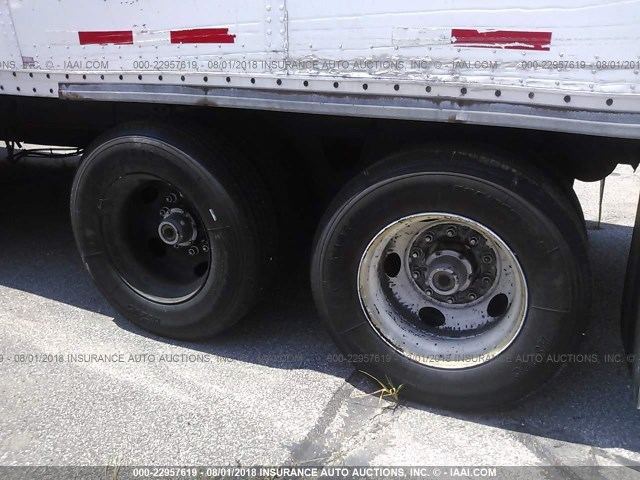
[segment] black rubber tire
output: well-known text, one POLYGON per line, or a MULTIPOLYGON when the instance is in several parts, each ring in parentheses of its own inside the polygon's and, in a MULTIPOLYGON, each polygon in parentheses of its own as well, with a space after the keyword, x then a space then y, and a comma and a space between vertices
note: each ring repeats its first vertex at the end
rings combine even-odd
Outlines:
POLYGON ((74 234, 82 260, 99 289, 118 311, 133 323, 153 333, 177 339, 198 340, 218 334, 240 320, 258 300, 269 284, 273 270, 275 235, 273 208, 263 185, 250 164, 227 145, 211 138, 209 133, 168 124, 145 123, 128 124, 110 131, 98 139, 86 150, 74 182, 71 195, 71 215, 74 234), (174 304, 153 301, 137 293, 124 281, 116 267, 117 260, 109 233, 103 231, 103 219, 111 214, 106 196, 112 186, 127 176, 140 173, 154 175, 174 185, 190 199, 203 224, 210 246, 212 267, 199 291, 186 301, 174 304))
POLYGON ((311 272, 313 293, 322 318, 339 347, 352 358, 385 358, 383 362, 354 362, 354 366, 381 379, 388 377, 394 385, 403 385, 402 394, 419 401, 459 409, 481 409, 509 404, 525 396, 551 377, 566 359, 555 355, 574 352, 589 311, 590 287, 590 267, 582 222, 565 192, 532 166, 524 172, 513 167, 520 162, 470 149, 458 150, 449 146, 417 149, 393 155, 367 169, 343 189, 327 212, 316 236, 311 272), (403 217, 424 212, 443 212, 461 215, 483 224, 503 239, 519 259, 528 285, 529 302, 523 328, 508 349, 487 363, 461 370, 438 369, 414 362, 388 345, 371 326, 361 306, 357 290, 357 275, 360 259, 370 242, 382 229, 403 217))

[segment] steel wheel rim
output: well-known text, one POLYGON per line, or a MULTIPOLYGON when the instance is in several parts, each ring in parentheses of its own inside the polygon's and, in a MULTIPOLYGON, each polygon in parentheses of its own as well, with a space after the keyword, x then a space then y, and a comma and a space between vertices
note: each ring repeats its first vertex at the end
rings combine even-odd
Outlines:
POLYGON ((361 258, 358 270, 357 287, 361 307, 371 326, 386 343, 399 353, 415 362, 437 368, 453 370, 473 367, 489 362, 507 349, 515 340, 523 327, 528 303, 528 291, 525 276, 516 256, 502 239, 487 227, 463 216, 445 213, 423 213, 402 218, 388 225, 374 236, 361 258), (495 269, 494 277, 488 285, 486 279, 491 277, 492 264, 495 269), (493 263, 483 263, 491 254, 493 263), (457 231, 449 238, 449 227, 457 231), (432 245, 427 241, 434 236, 432 245), (417 250, 423 250, 422 258, 417 250))
POLYGON ((137 294, 150 302, 170 305, 182 303, 194 297, 205 285, 212 269, 212 259, 210 244, 205 226, 189 198, 171 183, 153 175, 138 173, 121 177, 111 185, 105 195, 101 221, 106 250, 112 265, 123 282, 137 294))

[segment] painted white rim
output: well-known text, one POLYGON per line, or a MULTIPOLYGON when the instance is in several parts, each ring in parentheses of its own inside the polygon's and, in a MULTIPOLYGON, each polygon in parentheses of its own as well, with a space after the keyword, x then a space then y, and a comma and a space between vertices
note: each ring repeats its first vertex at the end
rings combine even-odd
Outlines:
POLYGON ((524 325, 528 303, 528 291, 525 276, 515 254, 499 236, 485 226, 463 216, 445 213, 422 213, 399 219, 381 230, 369 244, 360 260, 357 283, 358 293, 362 308, 370 324, 381 338, 399 353, 419 363, 442 369, 464 369, 487 363, 505 351, 517 337, 524 325), (415 241, 426 231, 443 224, 458 226, 471 229, 481 235, 495 254, 497 273, 490 289, 476 300, 463 304, 450 305, 431 297, 413 280, 409 265, 409 254, 415 241), (443 326, 421 325, 420 312, 423 308, 435 309, 443 314, 445 321, 443 326), (506 295, 508 303, 505 311, 497 317, 491 317, 488 313, 489 304, 498 295, 506 295), (393 279, 384 271, 384 263, 388 255, 393 253, 400 257, 401 265, 399 273, 393 279))

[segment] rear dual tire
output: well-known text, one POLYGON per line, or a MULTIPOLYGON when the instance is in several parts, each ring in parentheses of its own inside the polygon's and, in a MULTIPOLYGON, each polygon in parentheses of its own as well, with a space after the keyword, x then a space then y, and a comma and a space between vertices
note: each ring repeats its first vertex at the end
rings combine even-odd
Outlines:
POLYGON ((519 169, 510 159, 468 150, 435 148, 416 150, 395 155, 371 167, 344 188, 328 212, 317 235, 311 275, 314 296, 323 319, 336 342, 355 361, 355 367, 395 386, 403 385, 402 393, 419 401, 456 408, 475 409, 508 404, 530 393, 558 370, 564 357, 558 354, 573 353, 580 330, 587 319, 590 272, 583 226, 568 195, 530 167, 519 169), (485 255, 499 257, 499 265, 486 267, 480 259, 485 255), (436 275, 444 277, 446 289, 434 292, 436 275), (477 277, 480 273, 488 278, 486 287, 477 277), (441 249, 432 243, 443 242, 441 249))
POLYGON ((137 123, 118 128, 101 137, 86 151, 73 185, 71 199, 71 215, 74 234, 83 262, 99 288, 117 310, 135 324, 154 333, 172 338, 197 340, 214 335, 230 327, 245 315, 269 285, 274 254, 275 237, 272 207, 264 187, 250 165, 235 151, 222 143, 206 139, 208 133, 164 125, 137 123))

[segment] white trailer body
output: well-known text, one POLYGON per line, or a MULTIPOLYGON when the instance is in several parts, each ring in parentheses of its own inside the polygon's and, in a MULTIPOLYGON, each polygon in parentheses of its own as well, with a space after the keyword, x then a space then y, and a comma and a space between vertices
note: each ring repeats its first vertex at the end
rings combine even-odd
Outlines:
POLYGON ((58 98, 204 104, 208 102, 221 106, 503 125, 634 138, 640 137, 636 116, 640 111, 640 97, 636 92, 640 68, 640 1, 538 1, 531 5, 508 1, 439 0, 427 3, 415 1, 326 1, 313 3, 296 0, 248 0, 229 2, 150 0, 111 2, 10 0, 1 4, 0 83, 4 94, 58 98), (281 92, 296 93, 283 99, 281 92))

